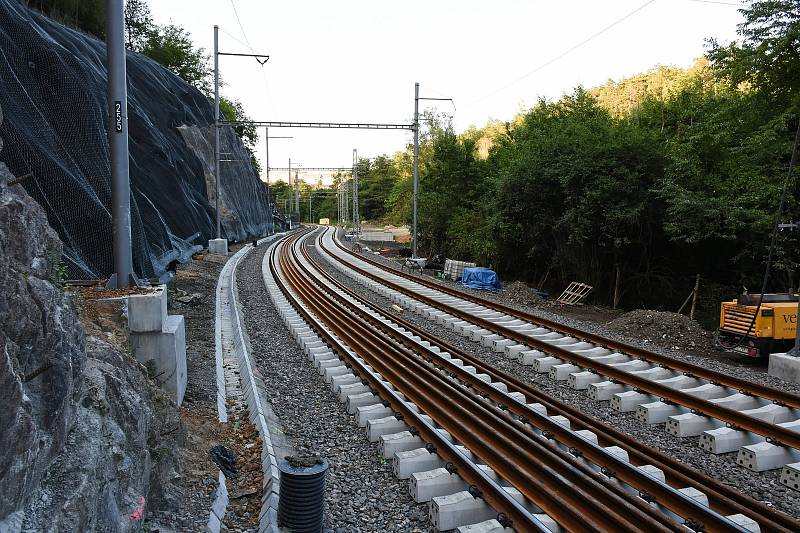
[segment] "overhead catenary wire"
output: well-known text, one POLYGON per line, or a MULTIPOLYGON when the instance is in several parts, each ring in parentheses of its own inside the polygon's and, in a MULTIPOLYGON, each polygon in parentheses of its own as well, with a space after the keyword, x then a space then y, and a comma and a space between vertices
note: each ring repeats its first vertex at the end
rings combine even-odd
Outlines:
POLYGON ((568 49, 528 72, 508 83, 468 103, 467 105, 472 105, 492 96, 518 83, 549 66, 583 46, 641 11, 657 0, 648 0, 632 11, 579 42, 568 49))

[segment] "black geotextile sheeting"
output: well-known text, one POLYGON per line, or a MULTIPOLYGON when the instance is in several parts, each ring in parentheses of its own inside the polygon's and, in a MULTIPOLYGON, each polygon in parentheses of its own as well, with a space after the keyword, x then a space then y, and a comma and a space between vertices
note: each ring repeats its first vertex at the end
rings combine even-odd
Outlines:
MULTIPOLYGON (((0 136, 5 143, 0 158, 16 177, 25 177, 23 187, 46 209, 50 223, 64 242, 64 257, 70 278, 103 278, 113 273, 110 170, 107 130, 106 43, 29 10, 17 0, 0 0, 0 136)), ((214 236, 213 104, 201 93, 147 57, 129 51, 127 58, 132 230, 134 269, 142 277, 161 276, 171 261, 183 260, 214 236)), ((267 231, 266 190, 253 169, 246 149, 229 128, 221 129, 221 152, 234 161, 221 163, 223 234, 230 240, 243 240, 267 231)))

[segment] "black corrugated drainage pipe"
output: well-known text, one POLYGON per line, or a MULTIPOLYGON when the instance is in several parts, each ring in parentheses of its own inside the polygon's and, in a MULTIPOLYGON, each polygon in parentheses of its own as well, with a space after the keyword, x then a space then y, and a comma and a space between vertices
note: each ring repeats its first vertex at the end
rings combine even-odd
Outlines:
POLYGON ((279 464, 280 475, 280 491, 278 511, 278 525, 294 533, 317 533, 322 531, 324 494, 326 473, 329 465, 327 461, 317 456, 289 456, 279 464))

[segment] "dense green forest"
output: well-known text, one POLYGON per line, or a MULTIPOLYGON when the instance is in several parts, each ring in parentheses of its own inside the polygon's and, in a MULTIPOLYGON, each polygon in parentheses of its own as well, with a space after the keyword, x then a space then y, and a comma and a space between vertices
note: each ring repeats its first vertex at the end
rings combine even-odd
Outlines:
MULTIPOLYGON (((745 287, 754 293, 760 289, 770 238, 800 116, 800 0, 748 2, 736 44, 709 41, 707 54, 688 69, 660 66, 649 72, 591 89, 579 87, 555 102, 542 100, 512 121, 456 133, 446 116, 428 115, 422 143, 419 222, 421 251, 426 254, 440 253, 494 267, 507 279, 518 279, 555 293, 573 279, 595 285, 594 300, 611 305, 618 269, 620 306, 677 309, 692 287, 695 275, 701 274, 701 309, 708 324, 714 324, 720 298, 733 296, 745 287)), ((411 160, 410 150, 360 164, 362 219, 400 223, 410 222, 411 160)), ((782 292, 798 285, 799 233, 780 232, 768 289, 782 292)), ((797 180, 792 179, 782 222, 800 219, 797 180)))

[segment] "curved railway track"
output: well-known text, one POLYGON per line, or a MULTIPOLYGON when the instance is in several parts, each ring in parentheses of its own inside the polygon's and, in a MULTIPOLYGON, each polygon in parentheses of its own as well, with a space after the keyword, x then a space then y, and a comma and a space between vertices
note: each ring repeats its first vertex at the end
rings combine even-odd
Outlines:
MULTIPOLYGON (((468 499, 479 499, 496 512, 501 523, 512 525, 518 531, 547 531, 553 521, 563 530, 675 531, 679 530, 742 531, 750 518, 764 531, 792 531, 797 522, 703 475, 557 401, 395 317, 386 317, 319 267, 303 247, 308 233, 294 236, 275 246, 265 258, 265 267, 295 311, 324 342, 344 361, 341 372, 353 372, 347 404, 367 399, 387 417, 365 421, 370 436, 385 424, 397 429, 398 420, 425 443, 422 453, 435 457, 446 467, 445 477, 459 477, 469 490, 468 499)), ((445 502, 432 498, 431 515, 436 527, 445 502)), ((424 478, 412 477, 411 491, 421 490, 413 485, 424 478)), ((395 466, 404 456, 395 455, 395 466)), ((381 440, 391 437, 384 432, 381 440)))
POLYGON ((611 400, 611 406, 621 411, 636 410, 638 419, 647 424, 666 423, 666 430, 677 436, 701 436, 700 445, 712 453, 739 451, 737 463, 757 471, 775 468, 800 460, 800 396, 759 384, 715 372, 709 369, 538 317, 390 267, 364 255, 353 253, 332 236, 335 231, 327 230, 320 242, 321 249, 354 273, 383 286, 385 295, 458 332, 534 367, 536 371, 549 373, 551 378, 565 382, 574 389, 585 389, 594 400, 611 400))

